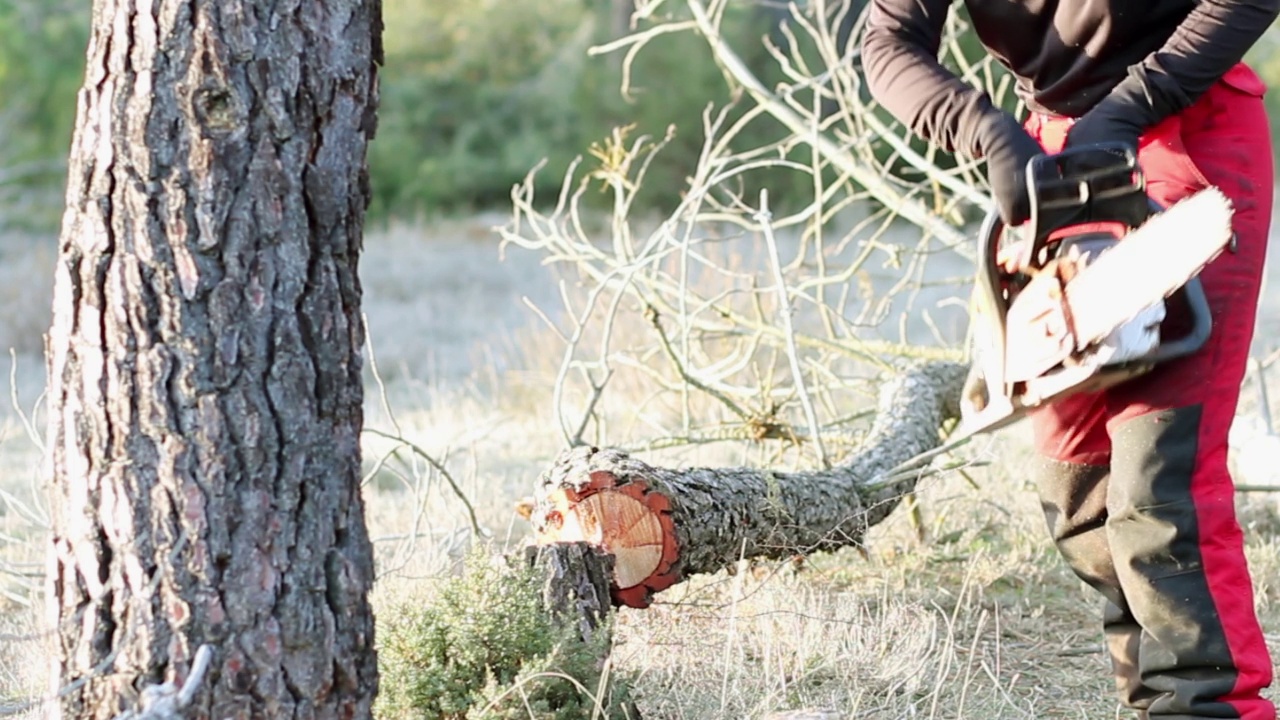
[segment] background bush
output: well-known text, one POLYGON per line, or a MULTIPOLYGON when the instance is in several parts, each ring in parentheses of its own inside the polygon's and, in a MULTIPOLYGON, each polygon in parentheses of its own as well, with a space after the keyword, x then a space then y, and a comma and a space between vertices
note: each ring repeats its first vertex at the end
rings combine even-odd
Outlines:
MULTIPOLYGON (((600 0, 478 0, 458 4, 424 0, 385 0, 387 63, 382 72, 382 106, 379 135, 370 147, 375 219, 429 212, 452 214, 506 205, 511 186, 543 159, 548 162, 538 181, 544 198, 552 197, 569 162, 618 126, 635 124, 635 133, 661 137, 672 124, 677 135, 651 172, 641 204, 662 208, 677 200, 702 143, 702 114, 707 105, 729 102, 729 91, 705 44, 691 33, 663 36, 641 53, 633 74, 634 98, 620 98, 620 55, 588 57, 585 50, 614 36, 611 2, 600 0)), ((20 221, 46 229, 56 226, 76 96, 83 74, 89 10, 89 0, 0 0, 0 228, 20 221)), ((767 83, 777 79, 759 38, 768 30, 767 16, 758 3, 744 2, 732 6, 725 28, 731 42, 767 83)), ((1249 57, 1272 86, 1280 86, 1280 29, 1274 29, 1249 57)), ((769 185, 774 202, 784 202, 792 177, 757 176, 753 182, 769 185)), ((782 130, 765 122, 756 122, 743 144, 773 140, 782 130)), ((1280 95, 1268 97, 1274 121, 1280 121, 1280 95)))
POLYGON ((601 659, 607 655, 608 632, 601 632, 588 644, 577 637, 573 624, 558 625, 541 605, 540 584, 546 576, 478 549, 468 557, 465 574, 446 580, 432 597, 414 599, 380 618, 379 633, 380 690, 376 710, 377 717, 389 720, 522 720, 532 716, 544 720, 576 720, 598 716, 602 720, 626 720, 631 707, 627 685, 615 674, 602 682, 601 659), (598 700, 600 715, 593 715, 598 700))
POLYGON ((75 98, 82 81, 88 36, 88 3, 65 0, 0 0, 0 228, 46 229, 55 225, 61 212, 60 204, 70 137, 75 119, 75 98))
MULTIPOLYGON (((696 160, 702 142, 701 115, 708 103, 725 104, 729 92, 703 41, 689 32, 655 39, 633 67, 634 98, 629 101, 620 97, 621 55, 587 57, 588 47, 611 39, 611 3, 576 0, 477 0, 467 3, 387 2, 387 63, 382 76, 382 107, 378 139, 370 146, 376 214, 400 214, 426 209, 460 210, 504 205, 512 187, 545 157, 548 168, 538 176, 540 189, 554 194, 569 163, 615 127, 635 124, 634 135, 664 136, 669 125, 677 126, 676 139, 649 176, 654 200, 673 197, 696 160)), ((763 45, 757 40, 765 26, 761 15, 748 6, 732 14, 727 26, 739 46, 756 50, 746 53, 749 63, 764 66, 763 45)))
POLYGON ((66 153, 75 117, 74 101, 83 76, 88 34, 88 3, 63 0, 0 0, 0 128, 4 130, 2 159, 11 164, 58 160, 66 153))

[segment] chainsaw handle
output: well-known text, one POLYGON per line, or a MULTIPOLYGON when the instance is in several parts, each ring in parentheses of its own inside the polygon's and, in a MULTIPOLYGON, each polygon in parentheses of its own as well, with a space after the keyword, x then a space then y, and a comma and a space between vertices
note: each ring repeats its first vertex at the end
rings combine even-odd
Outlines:
POLYGON ((1191 330, 1183 337, 1170 341, 1164 341, 1144 359, 1157 363, 1191 354, 1199 350, 1207 342, 1212 330, 1212 315, 1199 278, 1191 278, 1182 289, 1182 294, 1187 304, 1192 323, 1191 330))
POLYGON ((1000 284, 1001 275, 997 257, 998 243, 1005 226, 998 212, 993 209, 985 218, 979 230, 976 291, 981 293, 986 305, 985 311, 989 316, 991 339, 995 346, 1002 349, 996 362, 990 365, 985 379, 989 388, 1005 386, 1005 356, 1004 351, 1007 330, 1006 317, 1008 308, 1000 284))
MULTIPOLYGON (((1150 361, 1157 363, 1191 354, 1199 350, 1207 342, 1212 330, 1212 314, 1201 282, 1198 277, 1192 277, 1182 288, 1181 293, 1187 305, 1192 325, 1190 331, 1184 336, 1175 340, 1163 342, 1148 357, 1150 361)), ((1149 206, 1153 215, 1162 212, 1167 208, 1148 196, 1149 206)))
POLYGON ((1114 222, 1131 229, 1141 225, 1154 212, 1159 212, 1146 191, 1146 178, 1139 164, 1135 149, 1123 143, 1112 142, 1071 147, 1056 153, 1037 155, 1028 160, 1024 171, 1030 210, 1028 229, 1033 255, 1044 248, 1050 235, 1063 228, 1103 222, 1114 222))

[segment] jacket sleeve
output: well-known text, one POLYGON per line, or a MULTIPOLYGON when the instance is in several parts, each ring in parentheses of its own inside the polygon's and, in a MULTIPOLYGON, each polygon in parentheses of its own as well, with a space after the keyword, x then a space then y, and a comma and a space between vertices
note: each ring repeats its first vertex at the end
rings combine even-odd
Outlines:
POLYGON ((950 152, 958 152, 975 158, 984 156, 983 140, 986 130, 1003 111, 995 107, 987 94, 963 81, 943 66, 938 59, 942 32, 949 8, 950 0, 871 0, 861 46, 861 57, 868 88, 873 98, 917 135, 950 152))
POLYGON ((1238 63, 1280 14, 1280 0, 1201 0, 1160 49, 1130 68, 1128 75, 1098 104, 1103 112, 1126 114, 1145 128, 1187 108, 1238 63))

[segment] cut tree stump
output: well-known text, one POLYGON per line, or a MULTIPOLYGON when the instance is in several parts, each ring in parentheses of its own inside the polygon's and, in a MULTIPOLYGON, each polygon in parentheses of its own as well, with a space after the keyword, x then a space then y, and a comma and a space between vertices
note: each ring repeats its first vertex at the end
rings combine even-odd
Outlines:
POLYGON ((538 481, 530 516, 539 546, 583 542, 614 556, 610 589, 613 603, 642 608, 650 605, 653 594, 695 574, 717 572, 742 559, 778 559, 860 545, 867 529, 887 518, 904 494, 914 489, 919 472, 903 471, 904 466, 924 470, 922 456, 940 446, 943 421, 959 417, 959 397, 968 366, 956 363, 930 362, 905 365, 882 385, 872 426, 860 449, 847 460, 830 469, 801 472, 781 472, 755 468, 704 468, 672 469, 652 466, 619 450, 580 446, 564 451, 538 481))
POLYGON ((611 578, 614 568, 614 557, 599 547, 583 542, 567 542, 526 547, 526 561, 546 578, 542 593, 543 606, 562 625, 574 623, 581 641, 590 642, 607 620, 611 609, 611 578))

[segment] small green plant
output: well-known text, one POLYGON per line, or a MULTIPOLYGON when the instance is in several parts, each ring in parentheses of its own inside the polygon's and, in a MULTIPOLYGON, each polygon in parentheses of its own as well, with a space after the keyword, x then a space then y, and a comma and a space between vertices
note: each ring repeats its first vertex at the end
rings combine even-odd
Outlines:
POLYGON ((610 632, 603 627, 589 643, 579 638, 571 622, 561 626, 542 606, 539 576, 527 566, 477 550, 468 557, 463 575, 445 581, 425 604, 403 604, 384 618, 380 634, 381 687, 376 715, 385 720, 565 720, 597 717, 603 720, 622 720, 634 716, 624 681, 606 674, 610 632))

